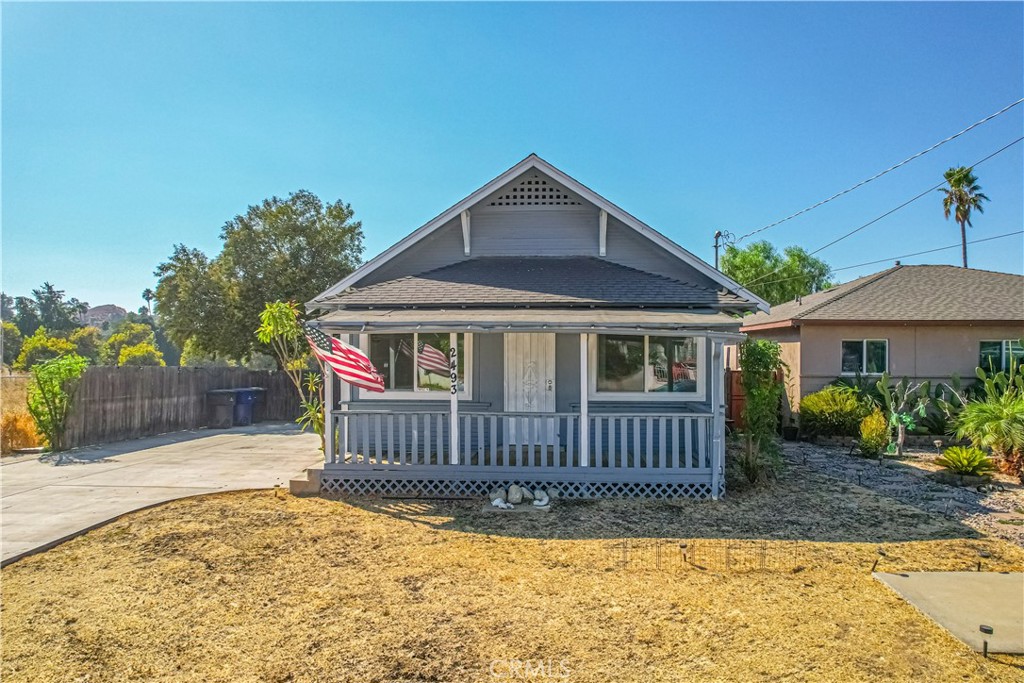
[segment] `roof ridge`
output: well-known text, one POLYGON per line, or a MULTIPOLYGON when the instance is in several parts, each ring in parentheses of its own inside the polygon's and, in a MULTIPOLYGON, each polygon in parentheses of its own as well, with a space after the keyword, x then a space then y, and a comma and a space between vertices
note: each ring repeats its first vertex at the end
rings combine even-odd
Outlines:
POLYGON ((811 306, 797 314, 793 315, 790 319, 801 319, 848 296, 853 293, 861 290, 865 287, 876 282, 893 273, 904 266, 900 265, 891 267, 866 278, 864 282, 850 288, 846 291, 821 303, 811 306))

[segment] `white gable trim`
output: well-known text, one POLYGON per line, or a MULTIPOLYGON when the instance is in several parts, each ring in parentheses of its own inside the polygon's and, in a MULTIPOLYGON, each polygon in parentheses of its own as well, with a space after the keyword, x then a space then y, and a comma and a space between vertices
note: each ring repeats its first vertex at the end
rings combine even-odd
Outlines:
POLYGON ((351 274, 320 294, 306 306, 316 308, 316 301, 342 292, 390 260, 522 174, 532 169, 542 172, 609 214, 722 286, 756 303, 759 309, 768 312, 768 303, 657 231, 543 160, 534 153, 517 164, 355 270, 351 274))

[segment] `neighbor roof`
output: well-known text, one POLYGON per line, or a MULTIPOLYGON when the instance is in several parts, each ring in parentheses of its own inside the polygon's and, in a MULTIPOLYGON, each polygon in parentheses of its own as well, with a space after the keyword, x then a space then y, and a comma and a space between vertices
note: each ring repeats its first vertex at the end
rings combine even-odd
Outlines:
POLYGON ((705 287, 646 272, 594 257, 574 256, 568 257, 478 257, 418 274, 363 287, 325 298, 318 302, 329 307, 376 307, 506 307, 527 306, 550 307, 579 306, 615 307, 674 307, 751 309, 752 303, 732 293, 705 287))
POLYGON ((993 322, 1024 322, 1024 276, 944 265, 899 265, 796 300, 773 306, 770 314, 758 313, 744 319, 743 331, 790 322, 795 325, 802 321, 824 321, 993 322))
POLYGON ((762 310, 768 310, 768 303, 687 250, 581 183, 553 166, 535 154, 531 154, 521 161, 363 265, 306 304, 310 308, 319 307, 327 300, 353 286, 357 286, 360 280, 400 253, 408 249, 489 195, 530 170, 537 170, 553 179, 569 190, 606 212, 707 277, 752 303, 762 310))

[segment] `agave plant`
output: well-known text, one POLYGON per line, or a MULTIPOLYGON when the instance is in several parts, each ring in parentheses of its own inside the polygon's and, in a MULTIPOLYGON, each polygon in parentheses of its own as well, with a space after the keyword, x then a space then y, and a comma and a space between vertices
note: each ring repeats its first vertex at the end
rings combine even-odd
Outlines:
POLYGON ((939 465, 957 474, 964 475, 977 476, 996 469, 995 463, 979 448, 955 446, 947 449, 935 462, 939 465))

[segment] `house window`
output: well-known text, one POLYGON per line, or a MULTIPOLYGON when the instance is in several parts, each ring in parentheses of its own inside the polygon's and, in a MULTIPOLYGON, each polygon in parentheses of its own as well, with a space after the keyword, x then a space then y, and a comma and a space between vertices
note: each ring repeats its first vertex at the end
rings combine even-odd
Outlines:
POLYGON ((843 340, 841 348, 841 374, 881 374, 887 371, 888 365, 888 340, 843 340))
MULTIPOLYGON (((400 398, 403 393, 410 396, 424 392, 450 392, 451 384, 448 364, 450 345, 449 333, 406 333, 402 334, 380 334, 364 335, 362 342, 364 348, 368 348, 370 360, 385 380, 385 392, 375 396, 369 392, 362 393, 363 398, 400 398)), ((472 336, 459 333, 458 338, 458 389, 460 393, 466 393, 466 358, 472 356, 466 352, 472 336)))
POLYGON ((979 367, 985 371, 996 370, 1009 370, 1011 358, 1015 358, 1018 365, 1024 363, 1024 343, 1020 340, 999 340, 995 341, 980 341, 980 348, 979 367))
POLYGON ((702 393, 702 366, 700 350, 703 346, 698 338, 627 335, 596 335, 593 342, 596 348, 593 377, 593 388, 596 394, 642 394, 650 398, 698 398, 702 393))

